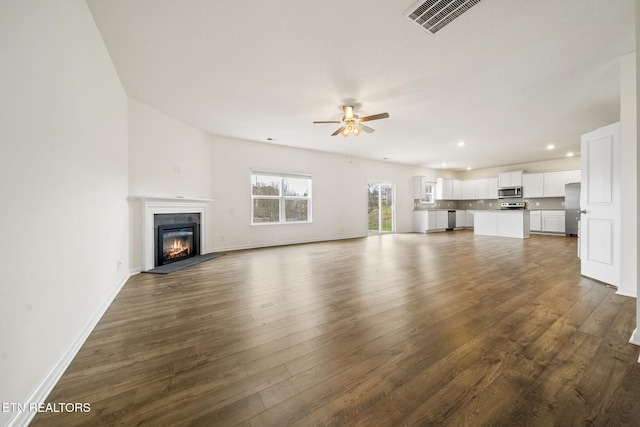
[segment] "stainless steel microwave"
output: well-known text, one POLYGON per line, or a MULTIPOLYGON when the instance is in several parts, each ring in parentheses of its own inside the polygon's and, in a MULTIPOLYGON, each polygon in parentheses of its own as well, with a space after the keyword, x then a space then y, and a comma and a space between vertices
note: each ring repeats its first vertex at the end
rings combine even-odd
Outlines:
POLYGON ((517 186, 515 187, 506 187, 498 188, 498 198, 500 199, 511 198, 522 198, 522 188, 521 186, 517 186))

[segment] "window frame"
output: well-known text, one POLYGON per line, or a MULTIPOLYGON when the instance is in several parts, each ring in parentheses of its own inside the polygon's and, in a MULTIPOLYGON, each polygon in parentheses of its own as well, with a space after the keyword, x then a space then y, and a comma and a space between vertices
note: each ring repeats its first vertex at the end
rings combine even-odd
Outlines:
POLYGON ((426 181, 425 186, 425 199, 421 202, 425 204, 435 204, 436 200, 435 196, 436 194, 436 182, 428 181, 426 181), (427 191, 430 189, 432 191, 427 191))
POLYGON ((307 224, 312 223, 312 189, 313 183, 312 176, 308 174, 287 173, 275 172, 260 170, 251 170, 250 179, 251 211, 250 225, 261 226, 291 224, 307 224), (278 200, 279 217, 279 221, 255 222, 255 200, 278 200), (273 178, 279 179, 279 195, 255 195, 253 191, 254 176, 267 176, 273 178), (307 200, 307 220, 287 220, 286 203, 292 200, 298 201, 301 200, 307 200), (288 179, 301 179, 308 180, 308 194, 305 196, 288 196, 284 194, 284 182, 288 179))

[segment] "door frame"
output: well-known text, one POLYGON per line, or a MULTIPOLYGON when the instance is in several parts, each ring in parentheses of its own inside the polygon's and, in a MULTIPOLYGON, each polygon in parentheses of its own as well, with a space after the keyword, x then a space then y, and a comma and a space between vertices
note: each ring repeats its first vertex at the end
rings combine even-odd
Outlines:
POLYGON ((382 198, 380 197, 381 193, 379 190, 378 194, 378 230, 376 231, 369 229, 369 223, 368 219, 369 213, 368 209, 369 205, 368 194, 367 197, 367 215, 366 219, 367 223, 367 235, 373 235, 392 234, 396 232, 396 186, 394 182, 389 180, 367 179, 367 193, 369 193, 370 184, 383 185, 389 185, 391 188, 392 197, 391 198, 391 211, 392 215, 391 222, 391 231, 382 231, 382 213, 381 204, 382 198))

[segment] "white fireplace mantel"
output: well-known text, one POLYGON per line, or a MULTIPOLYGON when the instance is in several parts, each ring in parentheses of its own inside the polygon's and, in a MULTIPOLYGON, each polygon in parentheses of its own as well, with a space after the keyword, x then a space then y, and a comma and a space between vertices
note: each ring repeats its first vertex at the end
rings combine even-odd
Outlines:
POLYGON ((207 217, 208 205, 215 199, 207 199, 185 198, 178 197, 174 198, 165 197, 137 196, 135 197, 140 200, 142 207, 142 253, 143 271, 147 271, 155 268, 154 257, 154 214, 167 214, 196 213, 200 214, 200 254, 205 254, 207 246, 207 226, 208 222, 207 217))

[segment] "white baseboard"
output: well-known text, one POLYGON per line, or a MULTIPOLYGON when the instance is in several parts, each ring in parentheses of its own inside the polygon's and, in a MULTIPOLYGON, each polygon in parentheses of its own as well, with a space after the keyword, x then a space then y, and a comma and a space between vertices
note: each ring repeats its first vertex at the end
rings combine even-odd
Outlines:
POLYGON ((347 235, 328 237, 320 239, 310 239, 287 241, 272 243, 259 244, 239 245, 222 247, 210 248, 207 249, 207 253, 228 251, 253 249, 282 246, 311 243, 329 241, 342 240, 367 237, 367 234, 356 234, 354 235, 347 235))
POLYGON ((624 288, 618 287, 616 294, 618 295, 630 297, 637 298, 637 288, 624 288))
MULTIPOLYGON (((127 275, 121 279, 121 281, 116 288, 82 330, 80 334, 64 351, 40 383, 25 401, 29 403, 44 403, 50 393, 70 364, 86 340, 115 298, 131 276, 127 275)), ((9 422, 6 427, 18 427, 27 426, 35 416, 37 412, 27 411, 17 412, 9 422)))

